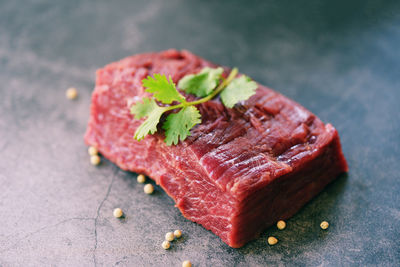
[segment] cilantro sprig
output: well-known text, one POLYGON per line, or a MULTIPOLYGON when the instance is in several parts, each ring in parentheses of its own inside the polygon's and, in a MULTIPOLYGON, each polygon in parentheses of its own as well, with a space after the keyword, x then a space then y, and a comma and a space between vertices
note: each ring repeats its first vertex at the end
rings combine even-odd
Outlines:
POLYGON ((201 123, 201 115, 199 111, 195 106, 208 101, 212 99, 219 94, 222 102, 227 108, 233 108, 238 102, 246 100, 256 93, 257 84, 248 77, 244 75, 236 78, 238 71, 237 67, 232 70, 226 79, 222 77, 223 69, 205 67, 197 74, 193 74, 187 75, 180 80, 178 84, 179 88, 187 93, 195 95, 202 98, 197 100, 188 102, 186 98, 177 89, 175 84, 169 76, 168 80, 165 75, 155 74, 142 80, 142 84, 146 89, 145 91, 153 94, 152 98, 144 97, 141 101, 131 106, 130 113, 135 115, 134 119, 139 119, 146 118, 143 122, 137 129, 133 137, 139 141, 148 135, 157 132, 157 127, 163 114, 169 111, 178 110, 178 112, 169 114, 162 126, 165 131, 165 141, 167 145, 177 144, 181 141, 185 140, 190 134, 190 130, 196 125, 201 123), (164 106, 158 105, 156 101, 166 104, 179 103, 174 105, 164 106))

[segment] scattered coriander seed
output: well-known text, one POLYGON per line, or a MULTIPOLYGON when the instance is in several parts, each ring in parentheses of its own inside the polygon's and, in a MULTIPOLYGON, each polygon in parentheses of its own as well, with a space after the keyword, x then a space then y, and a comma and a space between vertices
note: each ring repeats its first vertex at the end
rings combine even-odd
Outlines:
POLYGON ((154 192, 154 188, 152 184, 146 184, 144 187, 144 192, 147 194, 152 194, 154 192))
POLYGON ((90 156, 93 156, 98 154, 98 152, 97 148, 96 148, 92 146, 91 145, 88 149, 88 152, 90 156))
POLYGON ((326 221, 322 221, 320 225, 321 229, 325 230, 329 227, 329 223, 326 221))
POLYGON ((117 208, 115 209, 114 209, 113 213, 114 217, 119 218, 123 216, 123 212, 122 209, 118 208, 117 208))
POLYGON ((137 182, 142 183, 144 183, 146 181, 146 177, 142 174, 139 174, 137 177, 137 182))
POLYGON ((76 88, 70 87, 72 88, 68 88, 66 92, 66 97, 71 100, 76 99, 78 95, 78 92, 76 88))
POLYGON ((101 161, 100 157, 97 155, 93 155, 90 157, 90 161, 92 165, 99 165, 101 161))
POLYGON ((175 233, 169 232, 167 234, 166 232, 165 239, 167 241, 173 241, 175 237, 174 234, 175 233))
POLYGON ((286 224, 285 221, 281 220, 277 222, 277 228, 280 230, 282 230, 286 228, 286 224))
POLYGON ((162 243, 162 247, 166 250, 170 248, 170 242, 166 240, 162 243))
POLYGON ((276 238, 272 236, 268 237, 268 241, 267 239, 269 245, 274 245, 278 243, 278 242, 277 238, 276 238))
POLYGON ((176 230, 174 231, 174 235, 176 238, 180 238, 182 235, 182 234, 181 230, 176 230))
POLYGON ((185 260, 182 264, 182 267, 191 267, 192 265, 190 261, 189 260, 185 260))

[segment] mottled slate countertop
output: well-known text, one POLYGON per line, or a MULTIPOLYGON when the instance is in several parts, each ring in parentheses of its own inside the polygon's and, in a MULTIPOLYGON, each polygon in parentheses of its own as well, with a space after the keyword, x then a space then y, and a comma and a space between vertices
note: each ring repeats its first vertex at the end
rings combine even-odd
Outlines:
POLYGON ((42 1, 0 1, 0 266, 180 266, 183 260, 190 259, 194 266, 255 266, 268 265, 331 266, 400 265, 400 3, 393 1, 177 1, 42 1), (239 249, 232 249, 204 228, 183 218, 169 197, 158 186, 153 196, 143 194, 143 185, 136 183, 136 174, 122 171, 106 160, 97 168, 90 164, 83 138, 89 113, 90 98, 97 68, 135 53, 163 50, 169 48, 188 49, 205 58, 227 66, 237 66, 244 73, 299 102, 338 129, 350 169, 348 175, 343 175, 287 222, 287 229, 281 232, 272 226, 258 239, 239 249), (183 229, 184 237, 167 252, 160 247, 165 232, 176 228, 183 229), (79 98, 75 101, 67 101, 64 90, 72 86, 79 90, 79 98), (112 218, 112 209, 119 206, 128 214, 122 221, 112 218), (269 235, 277 236, 279 243, 272 247, 265 244, 269 235), (320 231, 319 224, 323 219, 332 223, 328 231, 320 231))

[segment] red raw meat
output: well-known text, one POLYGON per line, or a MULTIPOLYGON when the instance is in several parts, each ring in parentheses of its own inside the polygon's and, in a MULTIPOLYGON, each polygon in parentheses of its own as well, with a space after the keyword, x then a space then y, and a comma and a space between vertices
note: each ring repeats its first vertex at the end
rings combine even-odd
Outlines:
POLYGON ((287 219, 297 212, 300 208, 340 174, 348 169, 346 161, 342 153, 338 133, 332 125, 324 123, 313 114, 297 103, 270 89, 260 85, 255 95, 241 105, 237 105, 234 109, 228 109, 223 106, 218 98, 198 106, 202 116, 202 123, 194 127, 189 138, 175 146, 166 146, 162 131, 139 142, 133 139, 134 132, 143 120, 135 120, 129 111, 129 107, 149 93, 144 92, 141 82, 144 78, 155 73, 170 75, 176 84, 186 74, 199 72, 203 67, 215 65, 187 51, 168 50, 158 53, 149 53, 132 56, 108 65, 97 71, 96 86, 92 96, 91 114, 85 138, 86 143, 95 147, 107 158, 123 169, 145 174, 155 180, 174 200, 177 206, 185 217, 202 225, 216 234, 231 247, 240 247, 250 240, 255 238, 267 227, 281 219, 287 219))

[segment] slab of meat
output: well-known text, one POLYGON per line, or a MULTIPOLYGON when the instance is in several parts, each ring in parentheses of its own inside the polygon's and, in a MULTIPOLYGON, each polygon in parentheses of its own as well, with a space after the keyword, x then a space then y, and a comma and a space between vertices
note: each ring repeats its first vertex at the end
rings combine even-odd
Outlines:
MULTIPOLYGON (((255 238, 267 227, 279 220, 289 218, 341 173, 347 171, 347 163, 342 153, 338 133, 332 125, 323 123, 313 114, 297 103, 270 89, 260 85, 255 95, 245 102, 232 109, 225 108, 218 98, 198 106, 202 116, 202 123, 194 127, 189 138, 175 146, 166 146, 162 131, 139 142, 133 139, 134 133, 143 120, 135 120, 129 111, 129 107, 147 94, 141 84, 142 79, 155 73, 170 75, 176 84, 185 75, 198 72, 205 66, 217 66, 186 51, 167 50, 159 53, 149 53, 132 56, 108 65, 97 71, 96 86, 92 96, 91 113, 85 139, 86 143, 95 147, 107 158, 123 169, 145 174, 155 180, 174 200, 177 206, 185 217, 202 225, 216 234, 231 247, 240 247, 250 240, 255 238)), ((225 75, 230 71, 226 68, 225 75)))

